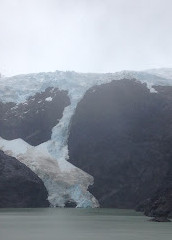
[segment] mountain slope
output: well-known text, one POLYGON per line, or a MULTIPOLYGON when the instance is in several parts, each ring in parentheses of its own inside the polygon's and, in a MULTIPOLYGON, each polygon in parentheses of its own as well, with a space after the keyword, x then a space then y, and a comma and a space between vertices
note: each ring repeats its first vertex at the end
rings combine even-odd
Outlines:
POLYGON ((14 207, 28 207, 26 208, 33 207, 48 207, 49 203, 47 199, 48 198, 48 194, 45 187, 43 183, 36 174, 35 174, 28 168, 26 166, 15 159, 6 155, 0 150, 0 207, 2 208, 9 207, 7 208, 14 207))
POLYGON ((78 105, 75 114, 72 119, 71 127, 68 144, 69 148, 70 162, 90 174, 94 177, 94 185, 89 189, 103 207, 133 208, 142 201, 152 196, 159 188, 162 184, 171 166, 172 154, 171 146, 172 144, 172 99, 167 96, 172 96, 172 87, 154 87, 158 93, 150 93, 146 86, 136 81, 126 80, 121 80, 94 87, 87 91, 84 97, 78 105))
POLYGON ((52 128, 57 124, 62 117, 64 109, 66 106, 70 105, 70 101, 67 95, 67 91, 60 91, 56 88, 47 88, 46 90, 40 93, 37 93, 33 96, 28 98, 25 102, 18 104, 13 102, 7 103, 0 102, 0 113, 1 111, 0 120, 0 136, 8 140, 16 139, 21 138, 30 144, 34 145, 38 145, 46 141, 50 140, 52 128))
MULTIPOLYGON (((71 128, 71 119, 75 117, 75 112, 77 107, 83 100, 85 93, 94 86, 92 95, 90 94, 92 100, 96 100, 97 88, 103 86, 107 86, 114 80, 118 81, 119 85, 123 83, 123 79, 128 79, 129 82, 135 80, 144 84, 132 89, 133 95, 130 94, 126 95, 128 85, 124 84, 121 90, 131 111, 131 116, 137 113, 138 109, 132 109, 132 102, 136 102, 139 97, 148 104, 147 98, 152 100, 156 94, 161 96, 166 107, 166 101, 171 99, 171 91, 169 86, 172 85, 172 80, 146 72, 125 71, 114 73, 96 74, 98 73, 82 73, 57 71, 55 72, 21 75, 8 78, 2 77, 0 80, 0 136, 5 139, 0 138, 0 149, 5 151, 8 155, 16 157, 20 161, 24 163, 42 179, 47 189, 49 196, 49 200, 52 206, 66 206, 70 201, 74 205, 86 207, 95 207, 99 205, 94 197, 87 190, 88 186, 93 184, 93 177, 68 162, 69 157, 68 146, 68 139, 71 128)), ((100 97, 101 106, 93 112, 94 120, 100 115, 99 121, 93 128, 93 132, 101 137, 105 137, 103 140, 107 149, 106 156, 100 156, 100 162, 97 163, 100 168, 99 163, 105 159, 110 159, 111 154, 114 150, 112 145, 108 146, 110 138, 115 139, 118 144, 117 137, 126 130, 124 121, 119 125, 118 134, 113 136, 113 132, 107 132, 109 131, 103 121, 107 122, 110 125, 113 119, 113 106, 125 110, 125 106, 114 103, 115 98, 113 96, 107 103, 107 99, 102 94, 100 97), (108 113, 109 115, 99 113, 100 109, 108 113), (109 106, 109 113, 107 110, 109 106)), ((140 119, 148 118, 143 125, 147 123, 151 119, 160 118, 160 114, 166 113, 165 110, 159 112, 158 103, 162 107, 161 100, 153 101, 151 109, 156 109, 151 112, 143 111, 140 119)), ((89 128, 92 123, 92 117, 88 117, 83 127, 85 130, 84 134, 89 135, 89 128)), ((89 105, 85 104, 82 110, 84 114, 90 111, 95 104, 88 99, 89 105)), ((161 133, 162 130, 156 129, 157 124, 152 127, 154 136, 157 136, 156 130, 161 133)), ((86 158, 87 154, 87 148, 82 157, 78 151, 76 158, 81 157, 81 159, 86 158)), ((138 156, 144 154, 144 148, 139 150, 138 156)), ((92 147, 88 141, 87 142, 88 153, 92 147)), ((135 132, 130 131, 132 136, 138 136, 135 132)), ((83 130, 79 123, 77 131, 83 130)), ((94 149, 95 154, 99 151, 99 147, 94 149)), ((166 120, 169 121, 170 117, 167 113, 166 120)), ((78 146, 82 145, 83 138, 80 144, 77 139, 78 146)), ((125 138, 124 144, 128 145, 125 138)), ((166 129, 163 136, 166 136, 166 129)), ((72 148, 75 144, 73 141, 72 148)), ((144 103, 142 109, 144 109, 144 103)), ((162 125, 164 124, 162 119, 162 125)))

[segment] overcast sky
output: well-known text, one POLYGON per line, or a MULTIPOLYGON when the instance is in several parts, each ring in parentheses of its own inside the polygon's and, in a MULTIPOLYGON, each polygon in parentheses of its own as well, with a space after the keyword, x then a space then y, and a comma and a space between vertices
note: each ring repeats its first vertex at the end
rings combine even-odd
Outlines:
POLYGON ((73 70, 81 72, 113 72, 126 69, 129 70, 140 70, 149 68, 168 67, 172 67, 172 0, 0 0, 0 72, 6 75, 10 75, 33 72, 61 70, 73 70))

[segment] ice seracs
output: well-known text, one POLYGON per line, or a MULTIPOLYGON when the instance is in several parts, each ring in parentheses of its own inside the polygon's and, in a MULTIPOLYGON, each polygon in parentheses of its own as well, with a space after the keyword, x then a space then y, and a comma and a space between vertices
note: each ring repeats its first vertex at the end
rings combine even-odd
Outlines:
POLYGON ((58 71, 46 73, 41 73, 25 74, 12 77, 5 77, 1 78, 0 85, 0 100, 4 102, 13 102, 20 103, 25 101, 28 97, 36 95, 35 93, 44 91, 48 87, 57 87, 61 90, 66 90, 70 92, 69 95, 73 94, 73 91, 75 87, 79 90, 84 89, 86 90, 93 85, 104 83, 114 80, 119 80, 125 78, 130 79, 134 78, 142 82, 154 85, 172 85, 171 81, 172 77, 172 73, 165 74, 165 69, 163 73, 158 73, 158 69, 154 75, 155 71, 147 70, 145 71, 124 71, 113 73, 106 73, 102 74, 94 73, 86 73, 66 72, 58 71), (168 78, 166 77, 168 74, 168 78), (171 77, 169 80, 169 76, 171 77))

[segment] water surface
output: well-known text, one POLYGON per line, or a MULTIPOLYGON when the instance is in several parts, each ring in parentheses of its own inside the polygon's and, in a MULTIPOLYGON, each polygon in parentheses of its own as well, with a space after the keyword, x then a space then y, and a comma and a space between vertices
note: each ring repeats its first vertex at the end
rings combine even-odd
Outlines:
POLYGON ((143 215, 132 210, 106 209, 73 209, 51 208, 44 209, 0 209, 0 240, 172 240, 172 223, 163 223, 149 222, 147 217, 143 216, 143 215))

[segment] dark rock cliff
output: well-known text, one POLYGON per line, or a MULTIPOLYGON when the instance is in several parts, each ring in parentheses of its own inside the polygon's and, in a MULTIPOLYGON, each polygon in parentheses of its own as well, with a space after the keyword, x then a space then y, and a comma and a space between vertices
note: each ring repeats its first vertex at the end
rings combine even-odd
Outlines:
POLYGON ((0 136, 8 140, 16 139, 17 138, 21 138, 30 144, 35 146, 40 144, 50 139, 51 135, 52 128, 58 123, 62 116, 64 108, 70 104, 70 101, 66 91, 60 91, 56 88, 47 88, 44 92, 38 93, 34 96, 29 98, 26 102, 20 104, 10 103, 5 103, 0 102, 0 136), (50 100, 46 98, 50 98, 50 100))
POLYGON ((167 187, 168 184, 165 179, 169 173, 172 161, 172 87, 156 87, 157 93, 150 93, 146 86, 134 80, 124 80, 118 81, 114 81, 110 83, 94 87, 87 91, 84 97, 78 105, 75 114, 72 119, 69 138, 69 148, 70 162, 93 176, 95 181, 90 190, 99 201, 101 207, 134 208, 141 202, 152 197, 160 188, 160 186, 167 187))
POLYGON ((136 208, 137 211, 143 211, 147 216, 152 217, 158 218, 158 220, 165 219, 163 218, 167 219, 168 217, 172 218, 172 173, 171 175, 172 169, 170 169, 165 179, 162 183, 160 187, 156 193, 149 199, 147 199, 143 202, 139 204, 136 208))
POLYGON ((47 201, 48 195, 47 191, 41 179, 39 179, 37 175, 24 165, 14 158, 6 155, 0 150, 0 208, 12 208, 18 207, 22 208, 27 207, 27 208, 42 207, 49 207, 49 202, 47 201))

